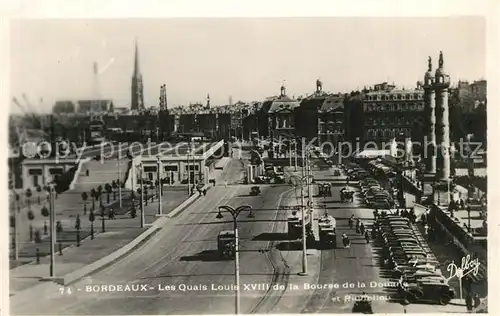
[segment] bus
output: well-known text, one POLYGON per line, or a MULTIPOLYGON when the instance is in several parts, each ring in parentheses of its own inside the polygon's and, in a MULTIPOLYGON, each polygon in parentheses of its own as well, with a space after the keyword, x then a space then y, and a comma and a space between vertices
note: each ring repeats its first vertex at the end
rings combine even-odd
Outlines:
POLYGON ((104 132, 105 134, 104 122, 100 120, 95 120, 90 122, 89 127, 90 136, 89 139, 89 144, 92 145, 101 143, 105 141, 105 139, 104 132))

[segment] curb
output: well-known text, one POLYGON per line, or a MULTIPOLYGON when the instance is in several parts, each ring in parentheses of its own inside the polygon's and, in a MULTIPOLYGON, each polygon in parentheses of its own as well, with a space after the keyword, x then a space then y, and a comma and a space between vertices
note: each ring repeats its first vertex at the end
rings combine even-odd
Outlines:
POLYGON ((157 234, 162 228, 156 227, 151 227, 144 232, 131 242, 113 253, 79 270, 73 272, 65 276, 58 280, 55 280, 56 283, 66 286, 70 285, 76 282, 89 275, 100 271, 110 266, 130 254, 135 250, 140 247, 149 240, 157 234), (62 281, 62 283, 58 283, 57 281, 62 281))
POLYGON ((92 158, 89 157, 79 160, 78 165, 78 167, 76 171, 73 179, 69 186, 68 190, 66 191, 71 191, 73 190, 78 179, 82 168, 84 164, 90 161, 91 159, 92 158))
POLYGON ((166 223, 170 219, 184 210, 200 197, 199 194, 194 194, 173 210, 168 214, 158 219, 145 231, 140 235, 126 245, 105 257, 89 265, 71 273, 63 277, 64 285, 69 285, 89 275, 97 272, 123 258, 146 242, 162 229, 162 225, 166 223))

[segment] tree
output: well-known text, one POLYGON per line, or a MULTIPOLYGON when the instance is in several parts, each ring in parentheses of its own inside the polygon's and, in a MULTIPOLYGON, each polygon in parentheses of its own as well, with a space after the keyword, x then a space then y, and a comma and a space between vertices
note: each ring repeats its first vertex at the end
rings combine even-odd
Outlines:
POLYGON ((97 197, 97 191, 93 188, 92 190, 91 188, 91 192, 90 196, 92 197, 92 210, 95 210, 95 201, 97 197))
POLYGON ((106 183, 105 188, 105 189, 107 193, 107 204, 111 203, 110 202, 110 195, 113 189, 111 185, 108 183, 106 183))
POLYGON ((32 221, 34 220, 35 216, 32 210, 30 209, 29 208, 27 215, 28 218, 30 222, 29 231, 30 237, 30 241, 33 241, 33 230, 32 221))
MULTIPOLYGON (((36 189, 37 193, 39 193, 42 191, 42 187, 38 185, 37 187, 36 185, 36 189)), ((39 206, 41 204, 40 195, 38 194, 37 198, 39 206)))
POLYGON ((100 206, 104 205, 102 203, 102 191, 96 191, 96 198, 99 202, 99 206, 100 206))
POLYGON ((18 213, 20 212, 20 196, 17 192, 15 195, 16 205, 18 213))
POLYGON ((42 207, 41 211, 41 215, 44 217, 48 217, 50 214, 49 209, 45 206, 43 207, 42 207))
POLYGON ((81 222, 79 214, 78 213, 76 219, 75 224, 75 228, 77 232, 76 238, 77 240, 77 247, 81 246, 80 245, 80 236, 81 222))
POLYGON ((113 200, 116 200, 116 191, 115 191, 118 187, 118 185, 116 181, 114 180, 112 181, 113 195, 113 200))
POLYGON ((25 195, 27 199, 28 209, 31 209, 31 203, 30 199, 32 196, 32 192, 30 188, 28 188, 27 190, 26 188, 25 195))
POLYGON ((95 220, 95 216, 94 215, 93 210, 91 210, 89 216, 89 220, 91 224, 91 239, 94 239, 94 228, 93 224, 95 220))
POLYGON ((56 223, 56 232, 58 233, 62 233, 63 231, 62 223, 59 219, 56 223))
POLYGON ((88 198, 88 194, 86 192, 82 192, 81 196, 83 201, 84 201, 84 215, 86 215, 86 202, 88 198))

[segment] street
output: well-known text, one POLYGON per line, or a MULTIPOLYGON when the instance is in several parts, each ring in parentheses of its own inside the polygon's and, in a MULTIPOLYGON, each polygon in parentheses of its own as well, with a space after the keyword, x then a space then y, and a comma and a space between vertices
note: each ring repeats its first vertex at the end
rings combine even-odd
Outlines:
MULTIPOLYGON (((398 303, 388 303, 391 280, 382 278, 371 244, 367 244, 363 237, 348 228, 347 219, 352 215, 359 218, 369 226, 372 219, 372 210, 361 207, 358 197, 353 203, 340 203, 340 186, 333 186, 333 197, 317 198, 315 203, 327 205, 328 213, 336 218, 338 250, 308 250, 308 276, 297 276, 302 270, 300 245, 293 241, 289 241, 286 235, 286 219, 291 211, 280 208, 289 205, 296 205, 298 199, 294 189, 286 185, 262 185, 260 196, 249 196, 251 185, 218 185, 187 209, 167 222, 163 229, 144 245, 111 266, 64 289, 62 294, 55 287, 35 305, 16 303, 16 296, 12 300, 11 307, 13 314, 104 314, 234 314, 234 260, 223 260, 216 254, 218 231, 233 229, 231 214, 225 213, 222 219, 216 219, 218 206, 227 205, 235 207, 246 204, 252 205, 255 218, 249 220, 244 212, 239 215, 240 255, 241 313, 350 313, 355 296, 364 292, 374 299, 373 308, 375 312, 403 313, 403 307, 398 303), (345 232, 352 241, 351 249, 342 249, 340 237, 345 232), (323 284, 323 289, 313 289, 323 284), (350 288, 343 288, 346 281, 350 288), (334 284, 338 284, 339 288, 331 288, 334 284)), ((243 170, 238 160, 234 159, 221 176, 222 181, 226 175, 233 184, 243 170)), ((450 310, 450 306, 440 306, 417 304, 407 307, 409 312, 441 312, 450 310)), ((315 216, 323 214, 324 209, 318 209, 315 216)))

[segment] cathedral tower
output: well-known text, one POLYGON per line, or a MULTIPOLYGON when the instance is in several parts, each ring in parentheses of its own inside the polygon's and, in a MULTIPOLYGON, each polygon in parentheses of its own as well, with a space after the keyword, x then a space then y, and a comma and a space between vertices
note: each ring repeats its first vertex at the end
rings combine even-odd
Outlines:
POLYGON ((135 47, 134 72, 133 71, 131 90, 131 110, 139 110, 144 109, 143 92, 143 85, 142 74, 140 73, 139 62, 139 54, 137 41, 136 40, 135 47))

